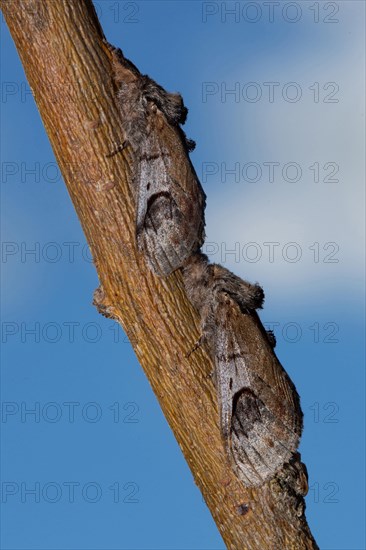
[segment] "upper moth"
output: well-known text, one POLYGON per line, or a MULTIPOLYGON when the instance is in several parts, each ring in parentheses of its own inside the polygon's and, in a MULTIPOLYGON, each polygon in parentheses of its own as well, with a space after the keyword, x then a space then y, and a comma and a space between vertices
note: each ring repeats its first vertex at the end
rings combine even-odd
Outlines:
POLYGON ((180 125, 185 122, 187 111, 179 94, 169 93, 147 75, 142 75, 132 62, 124 57, 122 51, 107 44, 112 56, 115 79, 118 86, 118 99, 122 120, 122 126, 125 133, 123 147, 131 146, 134 154, 136 166, 133 185, 136 205, 136 235, 138 248, 144 255, 151 269, 159 276, 166 276, 183 265, 190 255, 199 249, 204 240, 204 219, 205 195, 187 153, 194 147, 194 143, 187 139, 180 125))

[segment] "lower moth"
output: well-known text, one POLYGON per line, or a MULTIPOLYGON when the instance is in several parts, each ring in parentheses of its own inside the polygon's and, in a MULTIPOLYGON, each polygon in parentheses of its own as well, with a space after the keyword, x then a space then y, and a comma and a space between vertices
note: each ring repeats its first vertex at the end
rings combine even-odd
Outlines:
POLYGON ((249 284, 218 264, 209 264, 206 256, 200 253, 192 256, 183 269, 183 276, 188 298, 200 313, 202 329, 201 341, 206 341, 213 357, 215 368, 214 376, 217 389, 220 429, 227 457, 238 478, 247 486, 258 486, 271 478, 290 460, 298 445, 302 429, 302 414, 296 389, 272 351, 273 339, 263 328, 254 309, 262 307, 263 291, 259 286, 249 284), (250 331, 250 341, 248 341, 248 315, 255 320, 255 329, 250 331))

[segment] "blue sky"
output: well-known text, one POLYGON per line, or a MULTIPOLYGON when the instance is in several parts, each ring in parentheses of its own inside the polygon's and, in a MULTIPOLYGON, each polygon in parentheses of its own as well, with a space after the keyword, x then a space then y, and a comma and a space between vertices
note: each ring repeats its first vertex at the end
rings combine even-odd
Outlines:
MULTIPOLYGON (((125 2, 103 1, 96 4, 105 35, 144 71, 171 91, 180 90, 190 111, 185 132, 198 142, 192 158, 207 195, 207 254, 239 275, 264 285, 267 300, 260 318, 276 331, 278 356, 299 389, 305 416, 305 428, 300 450, 309 470, 310 490, 306 500, 308 521, 322 550, 364 550, 364 306, 364 2, 301 2, 273 4, 246 2, 125 2)), ((148 383, 121 328, 98 314, 90 302, 98 281, 82 231, 62 179, 7 28, 1 20, 2 283, 2 484, 1 549, 34 549, 156 549, 217 550, 225 547, 148 383)))

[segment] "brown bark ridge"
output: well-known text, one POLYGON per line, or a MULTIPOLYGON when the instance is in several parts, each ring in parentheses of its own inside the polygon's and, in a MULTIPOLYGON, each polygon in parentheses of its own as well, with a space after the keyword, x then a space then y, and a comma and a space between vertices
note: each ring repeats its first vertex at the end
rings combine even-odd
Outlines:
MULTIPOLYGON (((224 540, 228 549, 266 550, 317 549, 305 518, 303 496, 307 489, 306 471, 298 455, 272 480, 259 488, 247 489, 235 476, 226 461, 219 430, 215 388, 210 374, 214 368, 204 347, 187 357, 187 352, 192 349, 199 336, 199 318, 185 296, 181 273, 177 272, 166 278, 156 278, 148 269, 144 260, 136 251, 134 225, 134 206, 128 182, 131 176, 132 162, 130 149, 110 158, 106 157, 123 138, 115 93, 110 54, 103 44, 103 34, 90 0, 1 0, 1 8, 15 43, 60 168, 92 252, 100 283, 95 295, 95 302, 101 312, 119 321, 132 342, 137 356, 147 376, 224 540)), ((248 343, 254 341, 253 334, 260 330, 254 317, 245 316, 248 343)), ((267 345, 264 358, 272 359, 267 345)))

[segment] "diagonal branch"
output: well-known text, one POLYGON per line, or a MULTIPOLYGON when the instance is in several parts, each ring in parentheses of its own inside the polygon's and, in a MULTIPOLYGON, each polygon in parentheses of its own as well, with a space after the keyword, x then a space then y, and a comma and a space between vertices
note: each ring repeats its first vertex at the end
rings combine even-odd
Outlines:
MULTIPOLYGON (((17 48, 60 168, 92 252, 101 285, 95 296, 95 302, 101 312, 119 321, 133 343, 136 354, 147 376, 228 548, 261 550, 310 549, 317 548, 306 522, 302 495, 306 492, 306 476, 298 455, 275 479, 257 489, 246 489, 227 465, 219 432, 215 389, 209 374, 214 368, 203 346, 187 358, 187 354, 199 337, 199 319, 185 295, 181 274, 177 272, 167 278, 154 277, 136 250, 134 232, 134 204, 128 182, 132 168, 131 152, 127 148, 117 156, 107 157, 123 137, 119 112, 116 102, 110 55, 102 42, 103 34, 90 0, 48 2, 37 0, 2 0, 1 7, 17 48)), ((245 316, 245 329, 248 342, 252 342, 261 328, 254 317, 245 316)), ((274 360, 267 344, 261 351, 265 363, 274 360)))

